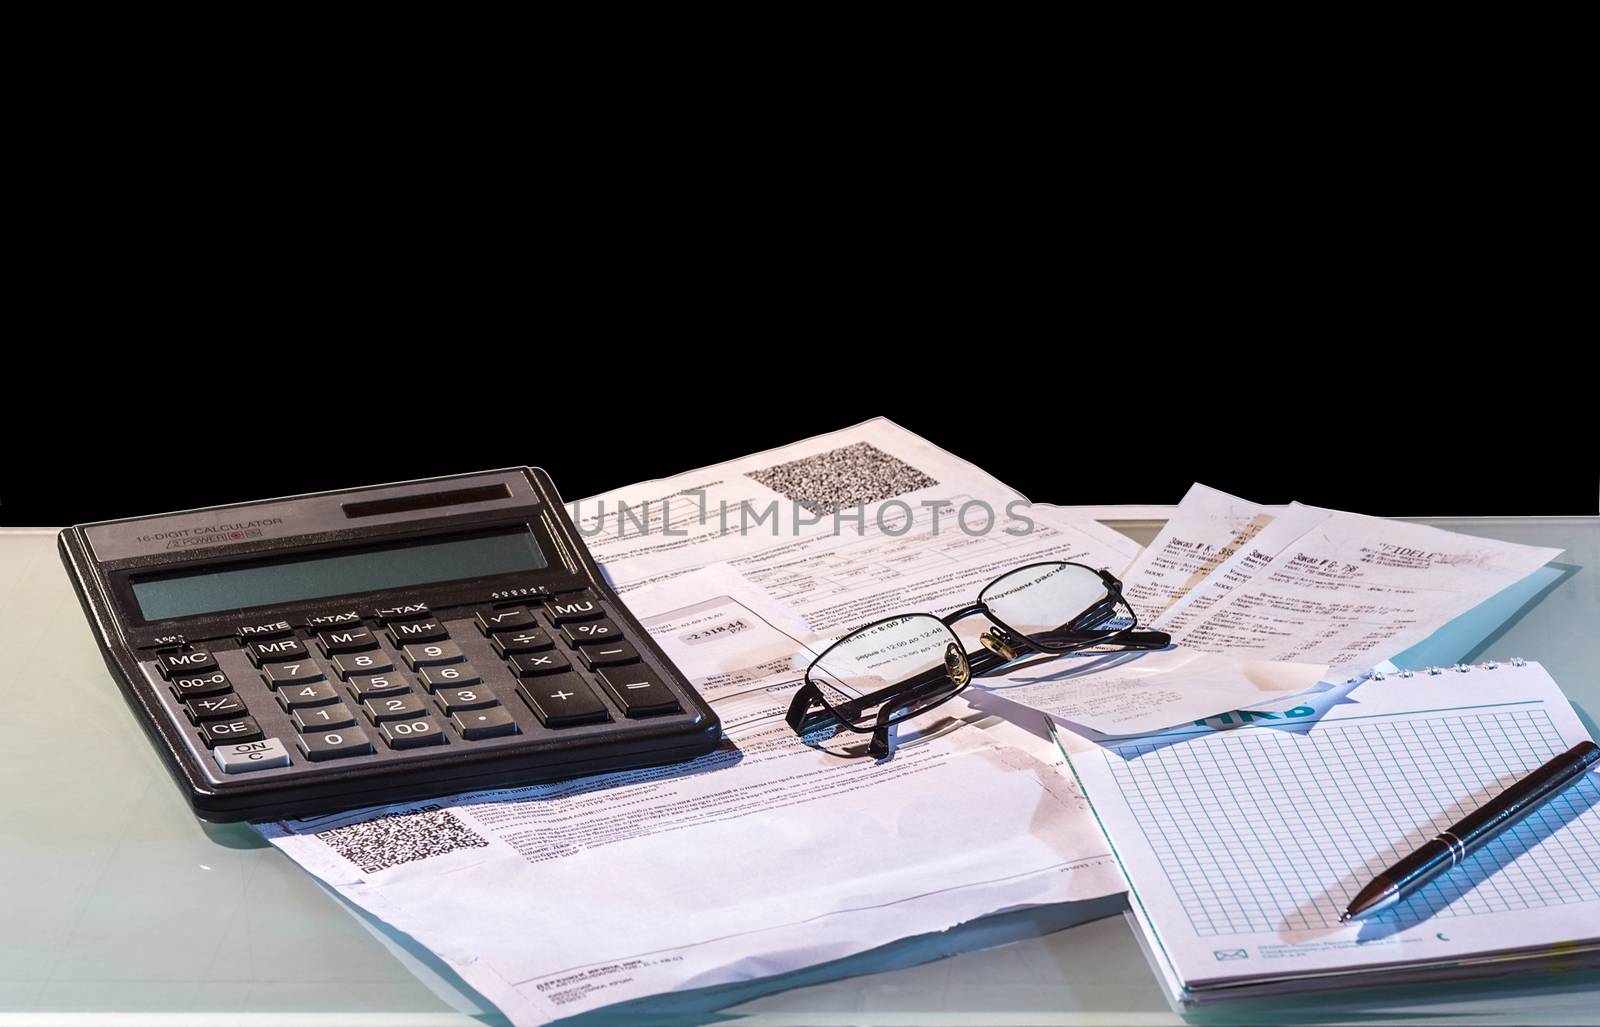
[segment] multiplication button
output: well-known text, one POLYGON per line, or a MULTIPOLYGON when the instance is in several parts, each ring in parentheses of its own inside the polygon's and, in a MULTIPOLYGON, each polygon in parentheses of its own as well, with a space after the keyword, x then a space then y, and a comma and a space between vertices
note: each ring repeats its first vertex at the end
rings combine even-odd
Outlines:
POLYGON ((557 651, 530 653, 514 655, 509 658, 510 667, 518 677, 534 677, 567 672, 571 670, 571 663, 565 655, 557 651))

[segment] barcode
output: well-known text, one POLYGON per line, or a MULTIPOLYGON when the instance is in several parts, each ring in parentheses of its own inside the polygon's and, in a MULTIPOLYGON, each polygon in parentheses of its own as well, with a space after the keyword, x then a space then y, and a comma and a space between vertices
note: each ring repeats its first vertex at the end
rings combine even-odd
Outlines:
POLYGON ((452 813, 437 806, 424 806, 412 811, 386 815, 360 823, 318 832, 316 836, 324 841, 341 856, 361 868, 364 873, 373 873, 401 864, 465 849, 486 847, 489 843, 452 813))

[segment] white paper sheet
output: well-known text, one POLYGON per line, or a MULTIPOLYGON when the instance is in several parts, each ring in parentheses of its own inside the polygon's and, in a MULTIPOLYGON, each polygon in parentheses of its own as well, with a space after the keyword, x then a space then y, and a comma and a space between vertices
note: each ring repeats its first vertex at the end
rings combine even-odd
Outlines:
POLYGON ((955 701, 902 728, 897 755, 887 762, 844 758, 802 744, 780 720, 804 659, 794 639, 807 629, 736 575, 716 567, 630 594, 630 605, 664 649, 720 714, 728 736, 720 751, 688 764, 261 827, 273 843, 348 899, 429 947, 518 1024, 534 1024, 646 995, 785 972, 1008 908, 1105 895, 1124 886, 1076 789, 1056 768, 962 721, 983 716, 955 701))
POLYGON ((618 490, 569 505, 592 553, 625 598, 632 589, 724 560, 801 617, 819 634, 832 635, 900 611, 944 612, 972 601, 983 586, 1005 571, 1030 562, 1065 559, 1120 570, 1140 549, 1124 535, 1070 509, 1029 504, 1019 492, 881 417, 845 430, 737 460, 618 490), (755 516, 776 509, 775 518, 755 525, 755 516))
MULTIPOLYGON (((1292 541, 1200 614, 1189 616, 1180 631, 1161 623, 1178 645, 1210 652, 1228 652, 1253 658, 1328 663, 1333 679, 1361 671, 1419 642, 1441 626, 1558 556, 1561 550, 1521 545, 1450 532, 1430 526, 1335 512, 1292 541)), ((1175 603, 1168 622, 1184 613, 1175 603)))
POLYGON ((1110 737, 1145 732, 1293 697, 1317 686, 1327 669, 1325 665, 1242 660, 1227 654, 1207 654, 1191 650, 1177 649, 1153 652, 1064 657, 1023 666, 998 678, 979 678, 975 683, 980 690, 1054 716, 1075 730, 1087 729, 1110 737))
POLYGON ((1193 484, 1161 531, 1122 574, 1125 596, 1142 624, 1149 625, 1176 600, 1186 594, 1272 521, 1274 516, 1259 505, 1198 483, 1193 484))

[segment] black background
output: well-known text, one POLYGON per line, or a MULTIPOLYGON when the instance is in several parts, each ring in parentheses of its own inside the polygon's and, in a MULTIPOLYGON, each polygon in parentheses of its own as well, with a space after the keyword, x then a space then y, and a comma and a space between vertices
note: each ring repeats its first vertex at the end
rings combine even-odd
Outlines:
MULTIPOLYGON (((1595 514, 1600 498, 1588 264, 1567 255, 1574 198, 1589 193, 1573 132, 1531 129, 1528 107, 1464 104, 1419 118, 1362 116, 1360 146, 1332 139, 1319 119, 1246 117, 1230 129, 1208 109, 1168 117, 1160 130, 1106 113, 1064 166, 1054 136, 992 110, 956 131, 936 104, 890 140, 876 121, 796 143, 788 128, 737 134, 640 113, 625 134, 606 124, 595 147, 554 145, 533 180, 518 141, 502 151, 444 148, 435 160, 344 148, 337 134, 264 149, 249 131, 201 142, 144 138, 139 117, 118 130, 124 150, 162 158, 39 167, 58 203, 28 236, 12 292, 30 305, 10 334, 0 465, 0 525, 50 526, 526 463, 542 465, 569 499, 742 456, 884 414, 1042 503, 1176 503, 1194 480, 1267 504, 1295 500, 1382 515, 1595 514), (168 173, 188 146, 206 159, 182 176, 168 173), (1502 137, 1465 157, 1453 147, 1459 138, 1502 137)), ((1329 110, 1348 102, 1341 79, 1329 110)))
POLYGON ((101 438, 90 432, 40 448, 17 446, 0 498, 0 520, 11 526, 49 526, 528 463, 546 468, 567 500, 741 456, 844 427, 881 414, 983 468, 1035 501, 1070 504, 1176 503, 1194 480, 1261 502, 1300 501, 1382 515, 1595 513, 1598 478, 1593 451, 1549 442, 1510 412, 1466 393, 1410 391, 1351 399, 1335 381, 1330 403, 1310 396, 1293 376, 1262 379, 1243 393, 1224 383, 1160 380, 1163 368, 1117 372, 1058 360, 1058 372, 985 384, 987 365, 1049 345, 952 346, 936 359, 950 370, 892 376, 893 366, 854 365, 862 374, 826 402, 808 376, 849 349, 820 341, 786 358, 753 341, 721 349, 711 369, 695 358, 659 364, 659 373, 574 373, 569 393, 557 380, 514 384, 472 402, 443 382, 451 398, 379 403, 364 417, 349 414, 340 401, 404 385, 404 378, 364 378, 345 394, 295 385, 283 395, 305 410, 278 420, 259 399, 228 409, 203 404, 126 422, 101 438))

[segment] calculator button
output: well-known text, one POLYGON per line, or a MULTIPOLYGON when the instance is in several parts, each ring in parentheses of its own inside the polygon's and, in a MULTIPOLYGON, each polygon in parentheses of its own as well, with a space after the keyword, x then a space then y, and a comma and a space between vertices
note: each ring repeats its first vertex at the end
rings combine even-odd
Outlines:
POLYGON ((552 648, 555 644, 552 638, 541 628, 534 628, 494 635, 492 639, 492 645, 496 653, 503 658, 515 653, 538 651, 552 648))
POLYGON ((420 621, 396 623, 389 626, 388 633, 394 645, 399 648, 409 644, 438 641, 449 638, 449 633, 442 623, 436 620, 429 619, 420 621))
POLYGON ((210 673, 196 676, 176 675, 170 680, 173 692, 180 701, 202 696, 215 695, 231 691, 231 683, 222 671, 218 670, 210 673))
POLYGON ((216 745, 213 756, 224 773, 235 774, 291 765, 290 755, 280 740, 275 738, 216 745))
POLYGON ((474 709, 498 705, 498 700, 492 691, 485 686, 480 685, 473 687, 439 689, 434 695, 435 701, 444 712, 448 714, 467 709, 474 709))
POLYGON ((606 666, 614 666, 636 662, 639 658, 637 651, 632 645, 626 642, 614 642, 610 643, 585 646, 578 650, 586 668, 591 669, 606 666))
POLYGON ((553 624, 561 625, 569 622, 590 619, 602 616, 604 612, 591 592, 585 594, 550 600, 544 603, 544 609, 553 624))
POLYGON ((526 628, 536 627, 538 623, 533 614, 524 609, 480 609, 475 616, 480 630, 487 637, 499 632, 515 631, 526 628))
POLYGON ((342 680, 347 680, 356 675, 375 675, 394 670, 394 663, 387 654, 381 651, 364 653, 342 654, 330 658, 336 670, 342 680))
POLYGON ((373 749, 372 743, 364 731, 357 726, 337 731, 321 731, 304 734, 298 738, 298 745, 308 759, 314 762, 371 753, 373 749))
POLYGON ((262 732, 257 722, 251 717, 245 716, 225 721, 208 721, 201 724, 200 729, 203 741, 209 748, 222 744, 252 741, 262 738, 262 732))
POLYGON ((570 661, 564 654, 558 651, 528 653, 510 656, 509 661, 513 672, 520 677, 531 677, 566 672, 571 669, 570 661))
POLYGON ((375 723, 390 720, 415 718, 428 712, 426 706, 421 698, 413 694, 402 695, 370 700, 364 703, 364 709, 371 720, 375 723))
POLYGON ((276 689, 287 685, 302 684, 322 680, 324 675, 320 667, 310 659, 303 659, 298 661, 265 665, 262 669, 262 676, 269 688, 276 689))
POLYGON ((283 637, 293 634, 293 627, 286 621, 278 621, 263 624, 249 625, 240 625, 236 627, 235 634, 241 645, 246 644, 250 642, 283 637))
POLYGON ((407 645, 402 650, 402 654, 408 666, 414 670, 424 667, 446 665, 465 661, 465 656, 457 644, 452 642, 438 642, 425 644, 407 645))
POLYGON ((314 732, 343 727, 355 724, 356 718, 342 702, 312 708, 296 709, 292 719, 298 731, 305 732, 314 732))
POLYGON ((465 738, 470 740, 514 734, 518 731, 516 724, 509 712, 501 706, 487 709, 458 712, 451 718, 458 732, 465 738))
POLYGON ((161 654, 158 659, 158 665, 163 677, 170 678, 175 674, 188 677, 205 674, 219 669, 212 652, 204 650, 193 651, 161 654))
POLYGON ((388 625, 396 621, 411 620, 429 617, 431 613, 430 607, 426 603, 418 602, 377 608, 374 615, 381 623, 388 625))
POLYGON ((481 675, 468 662, 454 665, 424 668, 419 674, 419 678, 426 690, 431 693, 445 687, 457 687, 476 684, 482 681, 481 675))
POLYGON ((655 673, 642 665, 602 669, 599 674, 600 681, 627 717, 634 718, 679 712, 681 708, 675 696, 655 673))
POLYGON ((324 681, 312 683, 279 687, 276 692, 279 703, 286 711, 304 707, 316 706, 336 702, 339 697, 332 683, 324 681))
POLYGON ((230 693, 211 697, 190 699, 185 704, 188 715, 192 721, 197 723, 208 720, 235 718, 245 715, 248 711, 242 699, 237 694, 230 693))
POLYGON ((349 688, 358 701, 404 693, 410 691, 410 683, 403 673, 392 671, 380 674, 351 676, 348 680, 349 688))
POLYGON ((552 728, 599 721, 610 720, 609 713, 587 684, 574 673, 526 681, 518 685, 518 693, 544 725, 552 728))
POLYGON ((570 623, 563 627, 561 633, 564 641, 570 646, 581 646, 614 640, 621 636, 621 632, 617 625, 608 619, 603 618, 584 622, 570 623))
POLYGON ((319 632, 317 637, 325 655, 330 657, 342 653, 362 652, 377 648, 379 644, 378 639, 371 630, 362 626, 346 628, 337 628, 319 632))
POLYGON ((297 638, 285 638, 276 640, 253 642, 246 647, 252 661, 257 667, 273 662, 280 662, 305 658, 310 655, 304 643, 297 638))
POLYGON ((408 721, 385 722, 381 726, 381 731, 387 743, 394 749, 401 749, 443 744, 445 737, 438 721, 431 718, 424 718, 408 721))
POLYGON ((305 625, 310 631, 319 632, 330 628, 351 627, 363 627, 363 618, 358 611, 350 610, 334 613, 308 616, 305 621, 305 625))

